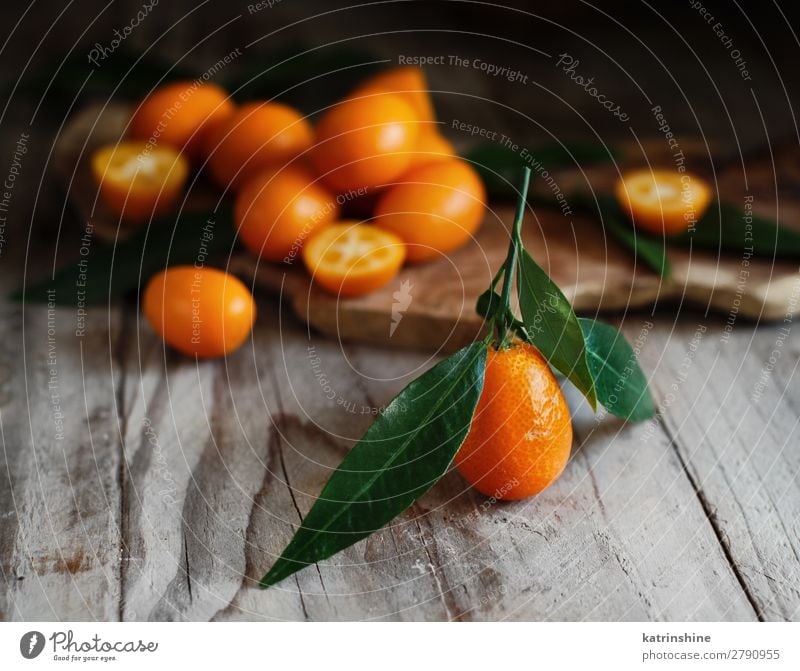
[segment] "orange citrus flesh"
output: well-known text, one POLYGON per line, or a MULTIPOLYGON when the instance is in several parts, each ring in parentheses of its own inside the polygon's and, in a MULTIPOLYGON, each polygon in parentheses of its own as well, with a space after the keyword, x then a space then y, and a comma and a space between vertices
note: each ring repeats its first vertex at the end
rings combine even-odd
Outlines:
POLYGON ((312 281, 332 293, 344 296, 359 296, 379 289, 397 275, 405 258, 405 247, 401 239, 394 235, 370 225, 353 222, 341 222, 323 228, 305 243, 302 254, 305 264, 312 277, 312 281))
POLYGON ((102 200, 115 215, 127 221, 137 222, 166 213, 171 210, 181 196, 189 171, 188 162, 177 150, 169 146, 151 145, 137 141, 128 141, 113 145, 108 145, 97 150, 91 158, 92 172, 99 187, 102 200))
POLYGON ((615 185, 615 195, 622 209, 631 219, 636 226, 646 232, 659 235, 676 235, 686 232, 704 213, 711 201, 711 190, 705 181, 688 173, 680 173, 676 171, 644 169, 624 174, 615 185))
POLYGON ((504 500, 516 500, 537 494, 554 482, 566 466, 572 445, 572 429, 569 409, 555 377, 541 354, 530 345, 517 342, 507 349, 501 350, 490 349, 486 363, 484 387, 467 437, 455 458, 457 469, 470 484, 485 495, 504 500))

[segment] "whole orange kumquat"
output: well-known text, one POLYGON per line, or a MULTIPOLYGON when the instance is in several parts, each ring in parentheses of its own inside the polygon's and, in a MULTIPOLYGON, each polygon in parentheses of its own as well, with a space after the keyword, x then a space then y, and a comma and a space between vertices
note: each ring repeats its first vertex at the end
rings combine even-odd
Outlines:
POLYGON ((129 128, 129 137, 160 145, 165 143, 195 158, 199 157, 208 133, 233 114, 235 107, 225 90, 215 84, 181 81, 164 85, 153 90, 138 106, 132 116, 129 128))
POLYGON ((209 172, 220 187, 236 189, 265 168, 274 167, 283 167, 311 147, 313 139, 313 132, 309 121, 299 112, 290 106, 274 102, 267 103, 255 102, 243 106, 210 133, 206 142, 209 172))
POLYGON ((400 95, 409 103, 415 112, 418 123, 425 125, 435 121, 436 117, 434 108, 430 97, 428 84, 423 70, 414 66, 400 66, 381 72, 365 81, 351 94, 352 98, 362 97, 384 93, 392 93, 400 95))
POLYGON ((363 189, 382 185, 400 176, 410 164, 418 135, 417 117, 413 109, 402 96, 391 94, 383 94, 362 98, 346 99, 327 111, 317 126, 316 141, 311 157, 318 174, 336 190, 342 191, 363 189))
POLYGON ((456 158, 456 151, 452 144, 443 136, 438 131, 428 129, 422 132, 418 140, 411 158, 411 164, 408 170, 412 170, 417 167, 450 159, 456 158))
POLYGON ((478 230, 485 212, 485 189, 479 176, 469 164, 459 159, 449 159, 416 167, 403 175, 397 184, 390 186, 379 198, 375 212, 375 225, 396 234, 408 244, 407 257, 409 261, 415 262, 428 260, 453 250, 466 243, 478 230))
POLYGON ((455 458, 457 469, 470 484, 485 495, 504 500, 520 499, 539 493, 556 480, 567 464, 572 446, 572 429, 569 409, 556 379, 546 361, 536 349, 526 343, 516 342, 506 349, 498 350, 491 348, 488 353, 484 385, 468 435, 455 458))
POLYGON ((148 282, 143 299, 143 312, 154 331, 170 346, 185 354, 202 358, 220 357, 229 354, 241 346, 251 331, 256 317, 256 306, 251 294, 245 285, 237 278, 223 271, 211 268, 190 266, 175 266, 158 273, 148 282))
POLYGON ((288 167, 281 169, 264 171, 246 182, 240 190, 235 201, 235 217, 240 238, 250 251, 270 261, 292 260, 298 255, 306 239, 320 228, 333 222, 338 217, 339 207, 336 197, 303 168, 288 167))
POLYGON ((439 133, 436 123, 436 114, 430 97, 428 84, 423 70, 414 66, 401 66, 389 69, 374 76, 363 83, 351 94, 352 98, 374 96, 382 94, 395 94, 401 96, 414 110, 418 125, 416 145, 408 168, 433 162, 446 158, 454 157, 456 153, 451 143, 439 133))

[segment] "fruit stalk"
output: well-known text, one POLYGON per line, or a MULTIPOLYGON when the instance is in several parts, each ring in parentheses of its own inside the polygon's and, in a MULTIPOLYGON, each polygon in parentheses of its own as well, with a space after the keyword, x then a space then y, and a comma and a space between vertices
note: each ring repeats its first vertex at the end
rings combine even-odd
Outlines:
POLYGON ((511 316, 510 297, 516 271, 519 247, 521 246, 521 227, 524 216, 531 173, 530 167, 525 166, 523 172, 523 178, 514 221, 511 233, 508 252, 503 272, 504 280, 501 297, 501 309, 499 313, 501 321, 498 328, 498 337, 495 342, 496 349, 504 349, 508 347, 510 330, 509 315, 511 316))

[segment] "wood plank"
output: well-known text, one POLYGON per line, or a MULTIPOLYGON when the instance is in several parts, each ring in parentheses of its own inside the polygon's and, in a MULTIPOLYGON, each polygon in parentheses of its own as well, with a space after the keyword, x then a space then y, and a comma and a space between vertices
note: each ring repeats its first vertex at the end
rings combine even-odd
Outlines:
POLYGON ((797 447, 800 442, 800 390, 797 367, 800 360, 800 338, 790 321, 780 327, 738 323, 730 334, 725 324, 715 320, 677 325, 673 334, 664 326, 653 333, 657 351, 663 348, 662 373, 654 382, 664 399, 671 393, 671 403, 663 408, 664 421, 679 455, 727 555, 760 618, 767 620, 795 620, 800 612, 800 487, 797 475, 800 465, 797 447))
POLYGON ((192 486, 191 477, 211 436, 210 415, 212 410, 215 361, 196 363, 169 352, 142 321, 142 336, 137 329, 125 352, 126 373, 121 394, 121 413, 124 417, 123 431, 125 446, 122 529, 126 548, 121 579, 124 620, 162 620, 181 619, 194 603, 194 588, 187 562, 188 535, 184 531, 184 508, 192 486))
POLYGON ((118 312, 91 311, 85 337, 75 338, 76 319, 74 310, 40 308, 23 312, 21 308, 4 305, 2 319, 21 337, 8 339, 5 357, 9 357, 11 371, 1 409, 4 484, 0 504, 4 521, 0 541, 0 562, 7 587, 0 596, 0 615, 5 619, 117 620, 119 613, 120 538, 118 533, 120 448, 114 411, 113 354, 108 345, 118 334, 118 312))
MULTIPOLYGON (((274 619, 348 620, 365 619, 390 613, 404 613, 406 618, 439 619, 445 617, 439 599, 431 597, 434 580, 401 593, 384 588, 385 577, 395 575, 406 562, 422 561, 425 556, 423 547, 394 529, 381 532, 365 543, 373 565, 364 568, 362 555, 357 547, 340 554, 338 562, 307 569, 265 593, 254 586, 276 558, 305 514, 331 471, 370 423, 376 402, 363 385, 361 375, 343 358, 353 351, 315 336, 310 343, 294 319, 273 329, 271 344, 260 368, 264 386, 273 394, 258 421, 262 424, 270 421, 269 459, 262 489, 256 498, 247 534, 247 574, 232 604, 217 614, 217 619, 249 619, 259 617, 274 619), (395 556, 396 547, 402 547, 406 555, 400 563, 395 556), (269 410, 270 420, 262 415, 269 410)), ((403 368, 427 358, 417 354, 391 358, 383 351, 379 358, 381 375, 397 378, 387 382, 390 397, 408 381, 403 368)))
MULTIPOLYGON (((493 503, 469 490, 457 474, 451 473, 407 513, 375 536, 263 593, 246 584, 231 607, 216 615, 219 619, 284 616, 292 596, 303 600, 303 617, 310 619, 701 619, 751 619, 755 616, 724 556, 670 442, 657 424, 626 428, 607 416, 598 422, 584 415, 575 426, 581 444, 562 480, 538 498, 518 503, 493 503)), ((282 479, 289 482, 297 509, 294 516, 277 514, 282 508, 275 493, 250 527, 265 539, 254 545, 252 582, 264 572, 289 537, 349 443, 358 437, 371 420, 361 412, 362 397, 369 408, 382 405, 427 361, 422 355, 387 354, 379 350, 317 341, 310 361, 307 344, 287 332, 274 381, 281 405, 282 479)))

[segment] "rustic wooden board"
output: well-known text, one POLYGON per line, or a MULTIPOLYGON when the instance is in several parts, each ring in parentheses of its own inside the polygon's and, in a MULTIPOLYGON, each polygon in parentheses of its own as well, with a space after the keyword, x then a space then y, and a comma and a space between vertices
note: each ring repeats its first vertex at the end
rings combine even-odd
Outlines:
MULTIPOLYGON (((539 208, 528 215, 523 228, 524 243, 581 312, 624 310, 663 304, 691 304, 726 315, 731 312, 754 319, 771 320, 800 312, 800 301, 792 300, 798 279, 798 267, 795 262, 760 260, 749 263, 746 278, 742 284, 742 259, 733 256, 671 248, 672 277, 665 281, 631 258, 631 254, 606 236, 599 221, 586 216, 566 217, 551 208, 539 208)), ((302 320, 329 336, 344 340, 389 345, 452 350, 472 341, 484 325, 474 310, 475 302, 502 263, 507 247, 507 231, 514 214, 509 206, 490 206, 483 226, 470 244, 433 263, 405 267, 394 281, 377 292, 355 299, 340 299, 312 286, 302 267, 262 262, 242 250, 227 259, 227 268, 246 279, 282 295, 302 320), (393 316, 393 305, 406 308, 393 316)), ((103 210, 85 161, 99 144, 116 141, 122 136, 129 114, 127 106, 112 105, 85 109, 67 124, 56 145, 54 160, 70 198, 84 218, 93 220, 97 234, 112 239, 127 233, 103 210)), ((747 192, 735 167, 719 174, 720 192, 737 204, 742 202, 742 193, 759 193, 755 209, 774 215, 774 194, 770 196, 771 163, 764 157, 753 160, 752 181, 747 192)), ((566 193, 574 186, 608 190, 620 166, 606 166, 558 174, 558 183, 566 193)), ((629 149, 626 160, 633 165, 670 160, 660 139, 643 148, 641 157, 629 149)), ((186 208, 208 208, 219 196, 200 179, 193 183, 186 208)), ((790 194, 781 201, 782 220, 800 213, 800 206, 790 194)), ((704 143, 685 142, 686 150, 700 167, 704 143)))
MULTIPOLYGON (((431 362, 431 356, 309 338, 289 314, 258 324, 253 342, 226 361, 191 362, 170 352, 127 310, 90 310, 91 340, 72 338, 73 311, 56 309, 59 383, 68 420, 64 441, 55 440, 45 366, 39 360, 18 368, 10 382, 15 392, 1 404, 7 486, 0 487, 3 509, 0 616, 9 619, 240 620, 346 620, 355 619, 430 620, 776 620, 797 618, 799 577, 796 480, 798 423, 789 409, 798 400, 788 370, 769 380, 759 410, 741 422, 751 392, 741 379, 754 381, 777 330, 767 331, 744 368, 738 362, 757 332, 744 327, 717 353, 724 324, 710 324, 687 376, 685 359, 698 324, 629 321, 625 329, 631 341, 648 328, 643 365, 653 374, 662 417, 639 426, 627 426, 607 415, 592 416, 574 392, 566 390, 575 414, 576 447, 564 477, 540 496, 527 501, 493 504, 471 490, 454 471, 387 529, 265 592, 255 585, 287 541, 335 465, 372 420, 372 413, 431 362), (668 401, 672 383, 682 378, 680 400, 668 401)), ((27 317, 25 344, 10 355, 32 359, 49 324, 46 310, 27 317)), ((22 316, 14 309, 2 316, 12 324, 22 316)), ((797 338, 785 344, 797 360, 797 338)), ((270 301, 263 309, 278 314, 279 305, 270 301)))

